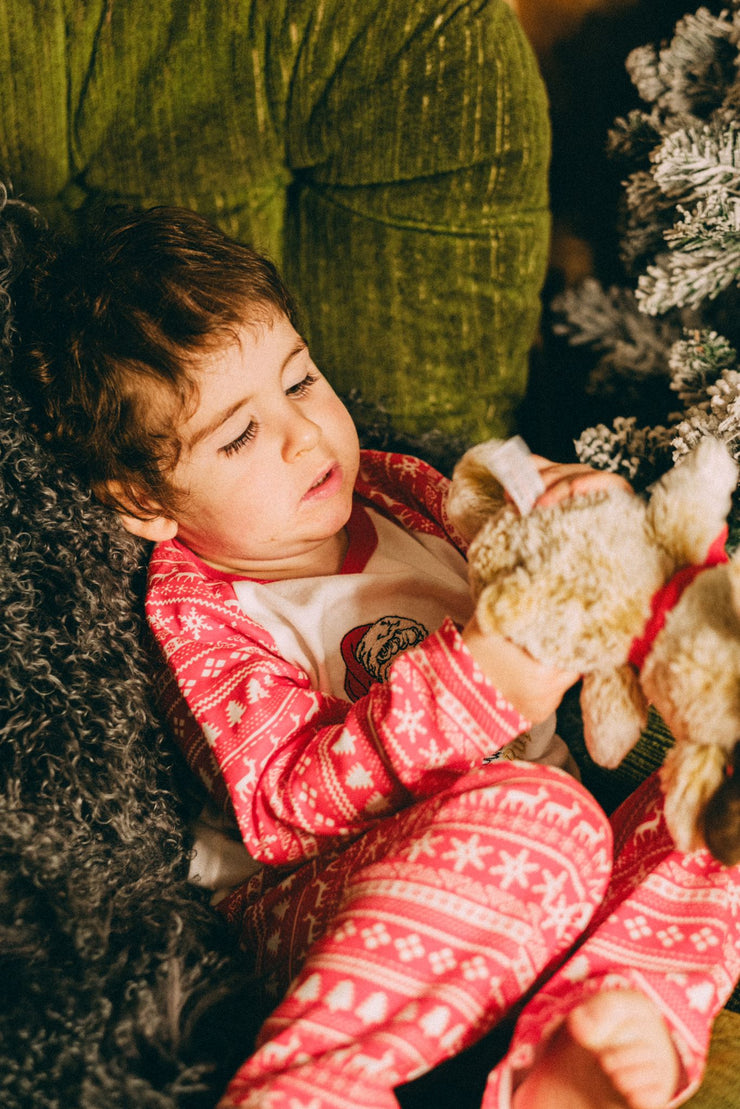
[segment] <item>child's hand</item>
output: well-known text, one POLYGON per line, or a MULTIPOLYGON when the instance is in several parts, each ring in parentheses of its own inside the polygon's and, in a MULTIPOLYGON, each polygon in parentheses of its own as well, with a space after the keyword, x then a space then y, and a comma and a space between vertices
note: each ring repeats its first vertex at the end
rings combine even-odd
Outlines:
POLYGON ((620 488, 631 492, 631 486, 623 476, 614 473, 596 470, 587 465, 579 463, 555 463, 537 455, 532 455, 531 460, 540 474, 546 489, 537 500, 536 505, 545 507, 584 493, 620 488))
MULTIPOLYGON (((502 636, 482 631, 475 616, 462 631, 463 639, 481 669, 504 697, 531 723, 538 723, 548 718, 558 707, 566 691, 580 678, 580 674, 551 668, 537 661, 524 650, 502 636)), ((596 470, 587 465, 578 463, 556 463, 537 455, 531 455, 530 460, 542 479, 544 490, 537 499, 536 505, 545 507, 585 493, 616 489, 632 492, 631 486, 621 475, 596 470)))
POLYGON ((501 694, 532 724, 543 722, 557 709, 565 693, 580 677, 579 673, 559 670, 545 666, 509 640, 497 634, 482 631, 475 614, 462 631, 462 638, 482 671, 501 694))

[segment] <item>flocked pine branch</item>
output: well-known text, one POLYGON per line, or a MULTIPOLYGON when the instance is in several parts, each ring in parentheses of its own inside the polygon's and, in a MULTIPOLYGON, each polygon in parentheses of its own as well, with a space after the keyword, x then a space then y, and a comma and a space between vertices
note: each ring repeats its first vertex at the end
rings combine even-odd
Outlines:
POLYGON ((645 106, 616 121, 609 137, 609 151, 624 166, 624 220, 619 251, 634 289, 599 291, 593 281, 559 298, 555 308, 566 317, 556 327, 572 344, 590 346, 598 360, 593 379, 614 396, 620 388, 607 380, 635 382, 663 375, 676 401, 676 411, 667 411, 660 427, 643 427, 630 409, 609 428, 602 424, 584 431, 575 445, 580 458, 602 468, 618 470, 642 487, 684 454, 703 435, 714 434, 726 442, 740 462, 740 309, 740 0, 733 0, 719 16, 702 7, 678 21, 672 38, 660 48, 645 46, 631 52, 626 67, 645 106))
POLYGON ((678 396, 682 409, 670 415, 665 424, 652 427, 640 427, 635 416, 615 418, 611 427, 602 424, 586 429, 575 442, 576 451, 580 460, 598 468, 620 473, 640 488, 644 488, 692 449, 703 436, 711 435, 725 442, 740 463, 740 377, 738 353, 725 338, 712 331, 692 331, 674 343, 668 351, 670 387, 678 396))
POLYGON ((621 230, 620 257, 627 270, 632 271, 644 258, 653 256, 663 248, 665 234, 672 224, 674 204, 661 190, 652 174, 647 170, 638 170, 630 175, 625 184, 625 213, 621 230))
POLYGON ((708 403, 708 388, 717 381, 725 371, 735 369, 738 359, 737 353, 728 340, 713 331, 700 331, 686 332, 685 338, 674 344, 669 355, 669 366, 671 377, 670 387, 677 395, 685 409, 708 403))
POLYGON ((654 104, 666 118, 673 117, 674 123, 692 116, 702 118, 721 105, 729 86, 734 82, 737 36, 736 17, 727 12, 716 16, 703 7, 694 14, 687 14, 677 23, 672 41, 659 51, 652 46, 637 47, 627 59, 627 69, 640 97, 648 104, 654 104))
POLYGON ((740 197, 731 195, 722 187, 715 193, 697 202, 692 209, 677 206, 677 222, 664 236, 667 247, 638 279, 637 300, 642 311, 651 315, 664 314, 674 307, 699 308, 703 302, 714 299, 731 285, 740 283, 740 197))
POLYGON ((671 464, 672 430, 662 426, 651 428, 640 427, 635 417, 617 417, 610 428, 603 424, 585 430, 575 444, 578 457, 581 461, 598 469, 619 473, 639 489, 644 489, 671 464))
POLYGON ((740 194, 740 125, 736 120, 727 124, 716 121, 697 128, 685 128, 668 135, 656 146, 651 155, 653 166, 652 177, 659 191, 669 198, 676 198, 685 204, 697 198, 709 196, 719 187, 736 196, 740 194))
POLYGON ((617 377, 635 382, 652 377, 667 377, 669 369, 668 358, 671 344, 679 337, 680 327, 673 320, 654 320, 641 313, 635 297, 631 290, 615 286, 605 290, 595 278, 587 278, 578 290, 567 290, 552 302, 557 317, 553 327, 556 334, 566 335, 572 346, 587 346, 600 352, 601 356, 592 373, 590 388, 596 388, 617 377))
POLYGON ((672 440, 674 461, 691 451, 701 438, 711 435, 725 442, 736 458, 740 461, 740 371, 733 369, 724 371, 718 380, 707 388, 707 400, 690 408, 685 417, 675 428, 672 440))

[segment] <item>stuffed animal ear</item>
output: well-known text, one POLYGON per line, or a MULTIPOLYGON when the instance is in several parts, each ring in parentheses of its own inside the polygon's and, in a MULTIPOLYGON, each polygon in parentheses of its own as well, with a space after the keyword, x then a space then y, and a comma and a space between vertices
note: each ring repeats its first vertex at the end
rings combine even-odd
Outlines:
POLYGON ((714 745, 677 742, 668 752, 661 770, 661 782, 665 797, 665 820, 676 845, 682 851, 691 851, 709 845, 705 840, 704 833, 707 822, 712 828, 711 834, 722 853, 729 853, 730 843, 723 840, 735 840, 735 852, 740 844, 729 829, 727 837, 720 829, 721 821, 730 808, 726 803, 730 798, 726 793, 723 800, 721 788, 726 777, 727 752, 714 745), (715 794, 719 799, 714 802, 715 794))
POLYGON ((730 595, 733 610, 739 621, 740 619, 740 551, 735 551, 729 562, 728 570, 729 574, 730 595))
POLYGON ((732 866, 740 862, 740 740, 735 746, 731 762, 725 769, 725 776, 719 787, 709 800, 702 816, 702 825, 705 842, 713 856, 726 865, 732 866))
POLYGON ((625 665, 610 670, 590 672, 584 676, 580 698, 586 747, 591 757, 597 764, 609 768, 616 767, 636 743, 647 720, 647 704, 635 672, 631 666, 625 665))
POLYGON ((502 446, 504 440, 492 439, 468 449, 454 468, 446 505, 447 512, 457 531, 469 543, 487 520, 496 515, 507 503, 503 487, 490 470, 489 463, 493 453, 502 446))
POLYGON ((738 482, 738 467, 724 444, 711 436, 705 436, 687 457, 662 477, 654 487, 647 511, 647 520, 661 546, 667 551, 674 561, 674 568, 703 562, 710 548, 724 528, 731 506, 731 498, 738 482))

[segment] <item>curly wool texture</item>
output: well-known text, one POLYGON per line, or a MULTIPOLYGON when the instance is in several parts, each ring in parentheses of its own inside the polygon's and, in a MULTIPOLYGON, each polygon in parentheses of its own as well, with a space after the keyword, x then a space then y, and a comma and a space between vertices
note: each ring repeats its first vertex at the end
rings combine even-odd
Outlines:
POLYGON ((188 852, 183 809, 176 794, 178 765, 150 704, 152 663, 147 654, 139 612, 145 552, 51 458, 28 430, 23 405, 0 365, 0 655, 3 659, 0 701, 0 973, 5 991, 0 1013, 0 1100, 5 1109, 152 1107, 212 1106, 235 1068, 248 1055, 261 1015, 261 992, 249 982, 221 921, 186 882, 188 852))

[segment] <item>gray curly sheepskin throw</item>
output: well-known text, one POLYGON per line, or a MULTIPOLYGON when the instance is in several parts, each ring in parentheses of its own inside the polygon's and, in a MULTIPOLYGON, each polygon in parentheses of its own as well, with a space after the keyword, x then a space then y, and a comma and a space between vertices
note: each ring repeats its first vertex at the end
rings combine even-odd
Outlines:
POLYGON ((213 1106, 230 1075, 249 1053, 257 1025, 263 1017, 260 989, 248 980, 223 923, 187 882, 188 846, 177 757, 160 729, 150 700, 152 665, 140 616, 145 553, 53 460, 28 429, 25 408, 8 378, 13 306, 8 292, 24 231, 9 216, 11 204, 0 215, 0 609, 0 983, 0 1104, 6 1109, 117 1109, 213 1106))

